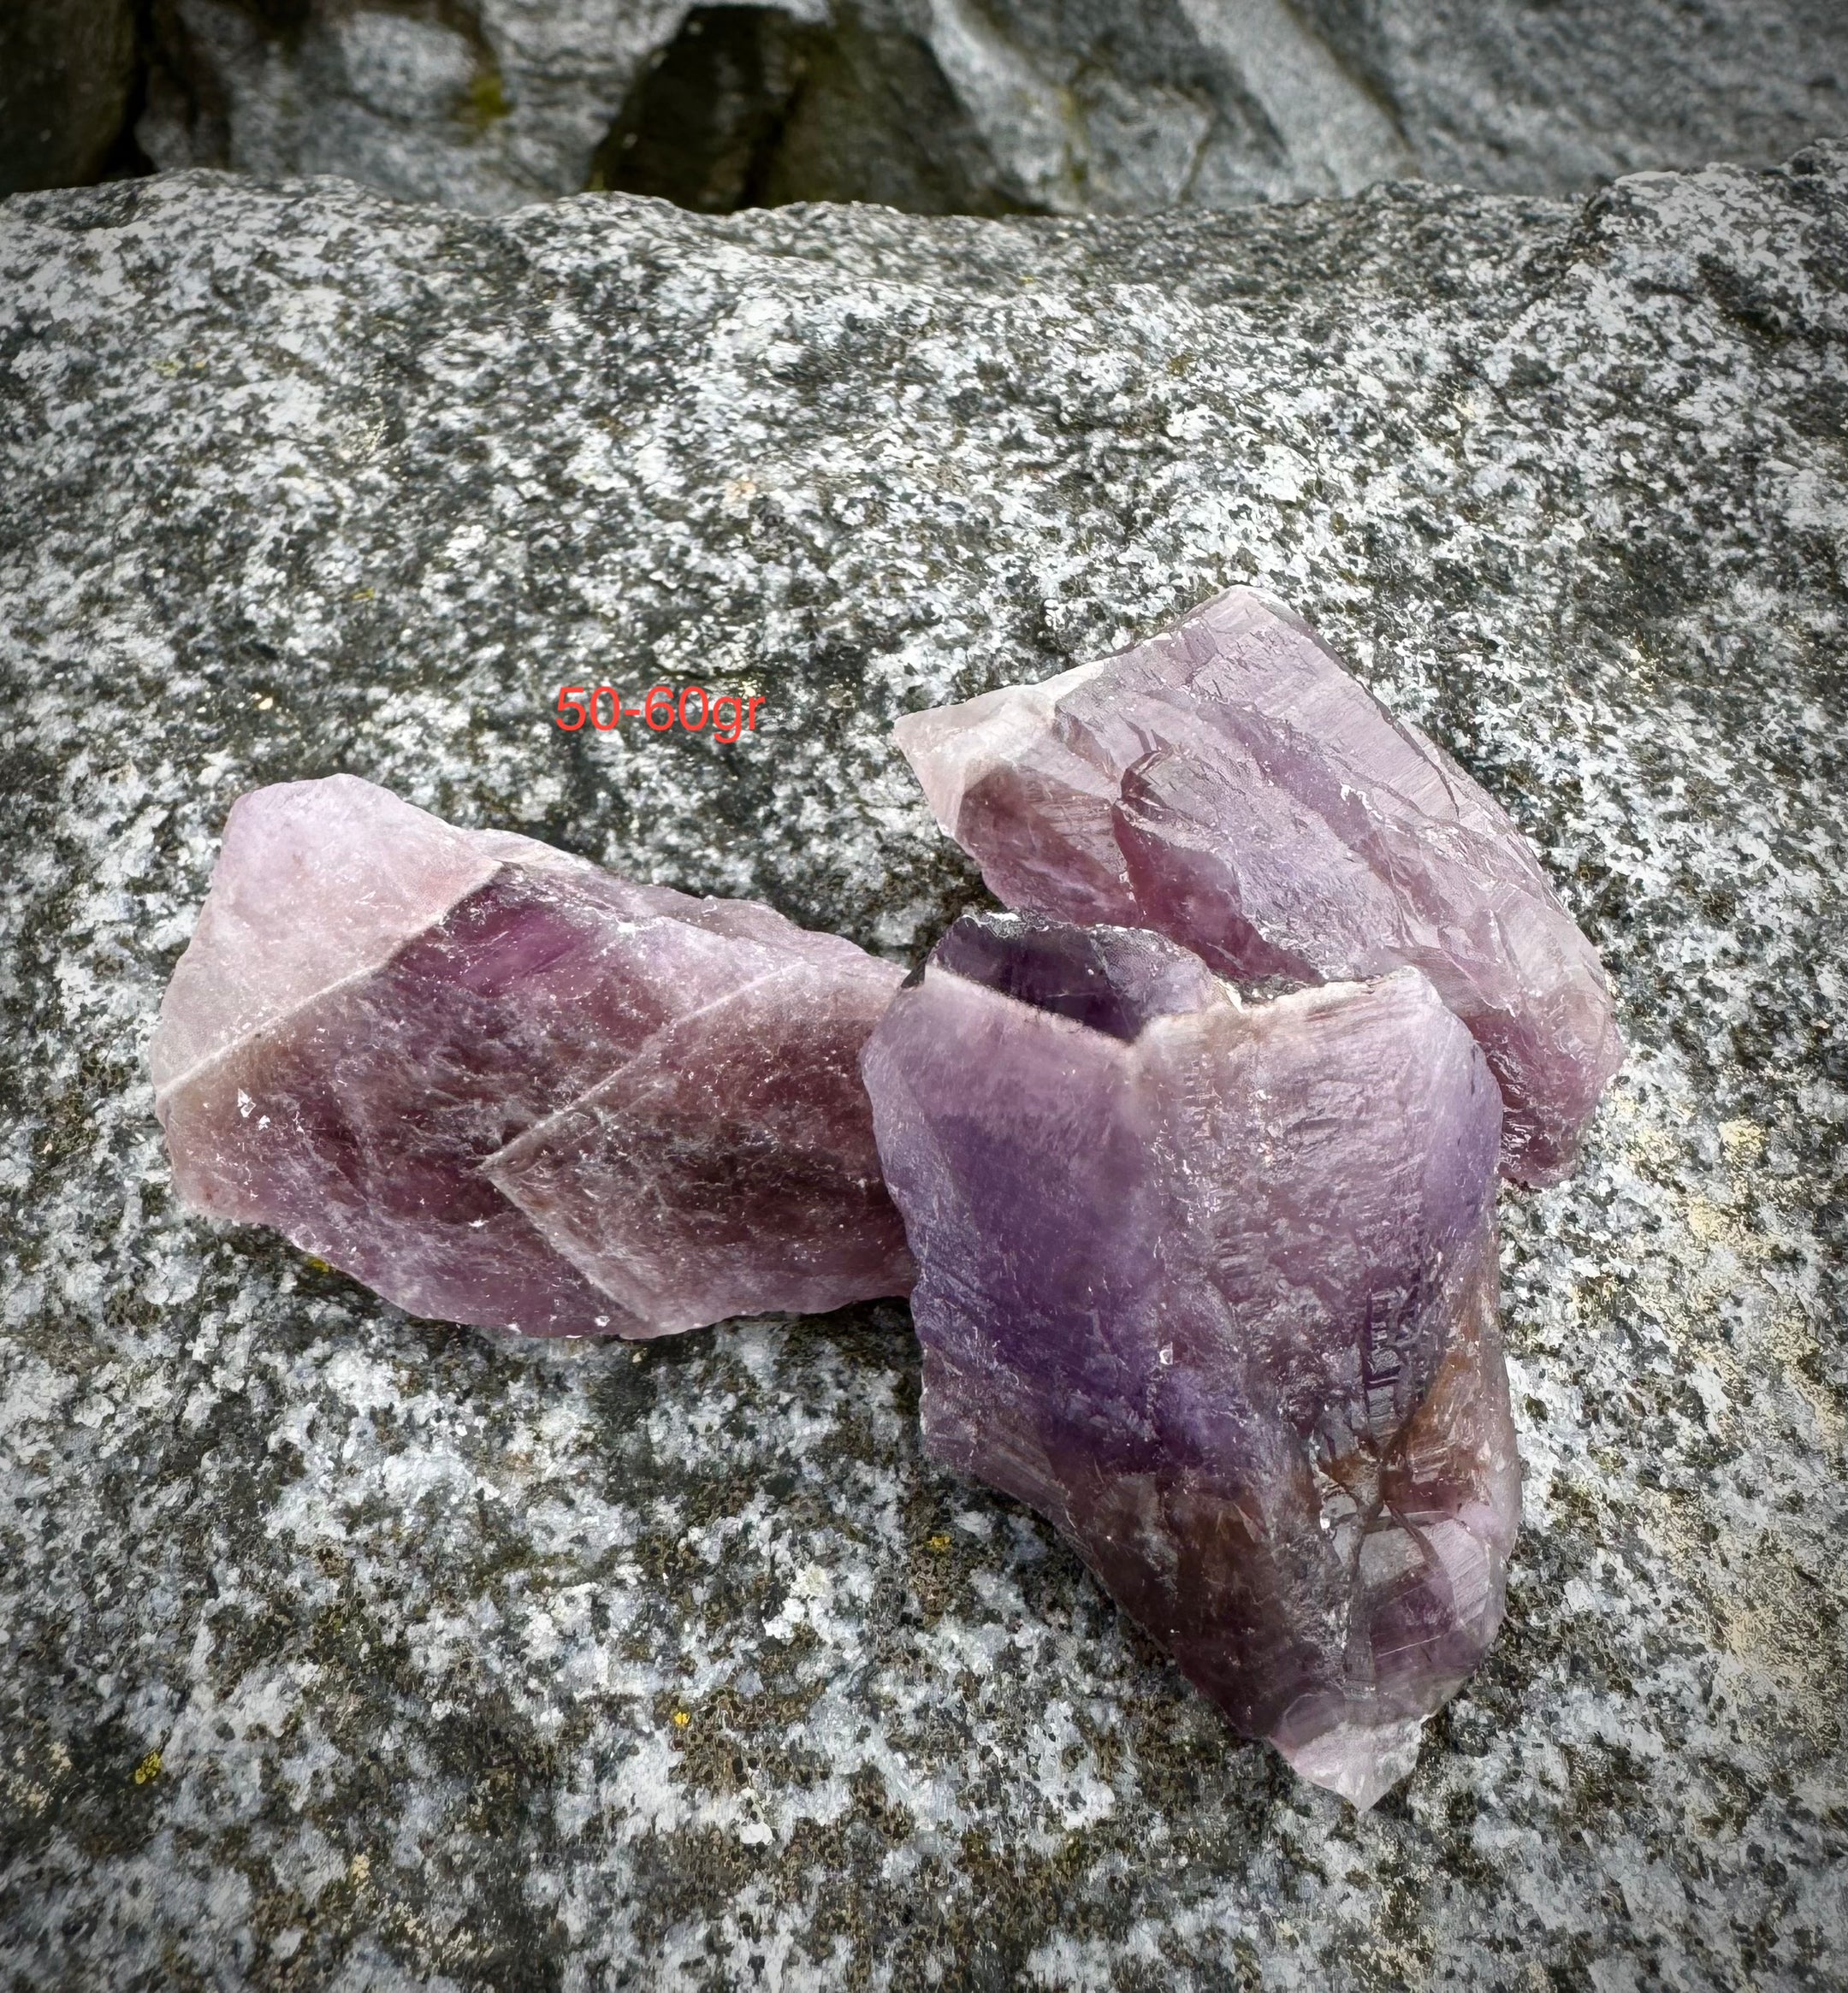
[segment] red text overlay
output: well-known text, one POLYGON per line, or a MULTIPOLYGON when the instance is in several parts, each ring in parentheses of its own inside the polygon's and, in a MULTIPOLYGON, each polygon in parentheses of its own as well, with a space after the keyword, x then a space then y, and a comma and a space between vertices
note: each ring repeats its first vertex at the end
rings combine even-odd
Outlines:
POLYGON ((577 731, 588 724, 599 731, 613 730, 624 721, 638 719, 656 732, 666 732, 677 725, 690 733, 709 730, 721 743, 733 743, 745 733, 755 733, 763 697, 709 693, 696 683, 678 689, 662 683, 653 687, 638 704, 626 705, 613 686, 566 686, 557 695, 556 724, 560 730, 577 731))

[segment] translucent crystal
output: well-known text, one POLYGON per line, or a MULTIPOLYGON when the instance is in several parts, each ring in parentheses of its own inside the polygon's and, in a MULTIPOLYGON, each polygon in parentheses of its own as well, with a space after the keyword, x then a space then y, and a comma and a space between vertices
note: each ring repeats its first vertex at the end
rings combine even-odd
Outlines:
POLYGON ((989 914, 960 920, 873 1032, 862 1058, 886 1175, 920 1263, 912 1307, 925 1353, 921 1422, 931 1456, 1031 1504, 1067 1535, 1115 1597, 1245 1734, 1269 1738, 1303 1776, 1368 1806, 1411 1766, 1420 1725, 1476 1665, 1500 1622, 1520 1481, 1496 1323, 1496 1174, 1502 1103, 1479 1048, 1418 970, 1245 1002, 1176 944, 1152 932, 989 914))
POLYGON ((414 1313, 536 1334, 659 1334, 757 1310, 820 1310, 908 1288, 912 1272, 898 1219, 882 1188, 856 1055, 900 974, 842 939, 804 931, 761 904, 704 900, 628 881, 514 834, 458 830, 359 779, 341 776, 258 790, 235 804, 198 931, 174 973, 149 1057, 180 1194, 211 1215, 270 1225, 414 1313))
POLYGON ((1528 845, 1501 807, 1416 727, 1389 716, 1296 616, 1253 590, 1235 588, 1207 603, 1167 632, 1103 662, 900 720, 895 730, 943 829, 975 856, 991 888, 1006 904, 1071 920, 1151 927, 1179 940, 1229 976, 1313 982, 1373 977, 1407 964, 1422 969, 1482 1044, 1505 1097, 1503 1168, 1519 1182, 1549 1183, 1569 1172, 1602 1088, 1624 1059, 1608 986, 1596 953, 1555 897, 1528 845))

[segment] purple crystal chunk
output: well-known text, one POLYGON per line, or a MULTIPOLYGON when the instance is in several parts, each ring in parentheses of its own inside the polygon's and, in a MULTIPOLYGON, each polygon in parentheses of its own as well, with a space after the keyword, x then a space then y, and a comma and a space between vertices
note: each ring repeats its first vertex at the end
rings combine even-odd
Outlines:
POLYGON ((1242 588, 1205 603, 1168 632, 1097 665, 899 720, 895 731, 945 831, 975 856, 992 890, 1007 904, 1080 921, 1150 927, 1179 940, 1229 977, 1312 982, 1370 978, 1407 964, 1422 969, 1482 1044, 1504 1095, 1503 1169, 1525 1184, 1550 1183, 1568 1173, 1602 1089, 1625 1056, 1602 969, 1505 812, 1418 729, 1388 714, 1298 618, 1242 588))
POLYGON ((1496 1322, 1496 1174, 1502 1106, 1480 1049, 1418 970, 1245 1002, 1175 944, 1147 931, 1075 928, 1030 916, 967 916, 876 1026, 862 1056, 885 1169, 920 1265, 912 1304, 925 1355, 921 1422, 931 1456, 1031 1504, 1069 1536, 1115 1597, 1245 1734, 1269 1738, 1303 1776, 1368 1806, 1411 1767, 1421 1724, 1477 1665, 1500 1622, 1520 1481, 1496 1322))
POLYGON ((843 939, 803 931, 762 905, 704 900, 631 883, 523 837, 457 830, 364 781, 343 776, 256 790, 234 806, 206 907, 167 993, 149 1059, 181 1195, 209 1215, 270 1225, 416 1314, 539 1334, 666 1334, 754 1310, 822 1310, 909 1288, 912 1271, 897 1215, 883 1191, 856 1055, 900 976, 843 939))

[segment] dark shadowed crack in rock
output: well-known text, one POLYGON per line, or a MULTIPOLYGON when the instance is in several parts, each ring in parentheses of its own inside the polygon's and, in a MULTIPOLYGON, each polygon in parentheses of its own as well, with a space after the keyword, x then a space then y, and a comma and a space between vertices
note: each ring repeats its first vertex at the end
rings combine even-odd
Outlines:
POLYGON ((1848 547, 1848 151, 1821 148, 1780 171, 1637 178, 1578 207, 1397 188, 1326 205, 1136 224, 946 221, 801 209, 706 221, 649 204, 584 199, 494 222, 391 205, 339 186, 186 177, 13 202, 0 222, 0 693, 4 695, 0 1342, 0 1960, 13 1986, 1830 1986, 1845 1955, 1844 1592, 1842 558, 1848 547), (232 797, 252 784, 348 767, 461 821, 515 826, 669 884, 746 894, 908 960, 974 896, 886 738, 896 713, 1067 666, 1241 579, 1288 595, 1394 707, 1427 724, 1519 818, 1611 967, 1633 1048, 1575 1184, 1505 1204, 1506 1312, 1530 1481, 1506 1631, 1400 1794, 1362 1820, 1229 1736, 1035 1522, 921 1464, 904 1313, 736 1324, 647 1351, 531 1351, 409 1321, 260 1234, 212 1232, 173 1208, 140 1056, 232 797), (549 718, 560 684, 690 679, 765 698, 761 732, 729 748, 642 728, 565 740, 549 718))

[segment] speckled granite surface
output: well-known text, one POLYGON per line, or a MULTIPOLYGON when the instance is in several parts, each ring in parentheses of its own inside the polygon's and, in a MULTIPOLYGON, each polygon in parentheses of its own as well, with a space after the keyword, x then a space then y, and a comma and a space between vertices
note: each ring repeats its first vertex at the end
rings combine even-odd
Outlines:
POLYGON ((1782 172, 1636 179, 1580 207, 1420 191, 1209 220, 1017 226, 796 210, 704 222, 661 208, 572 203, 496 223, 384 204, 331 181, 273 187, 198 176, 14 201, 0 218, 4 1030, 0 1035, 0 1981, 10 1988, 1195 1987, 1798 1988, 1841 1985, 1848 1945, 1843 1477, 1844 554, 1848 553, 1848 149, 1821 149, 1782 172), (1633 1052, 1573 1186, 1504 1203, 1506 1314, 1529 1479, 1507 1627, 1401 1793, 1364 1819, 1229 1736, 1030 1517, 920 1463, 904 1310, 740 1323, 644 1350, 531 1351, 409 1320, 260 1234, 214 1232, 174 1209, 140 1056, 232 796, 256 782, 349 767, 464 822, 510 825, 687 889, 751 892, 902 958, 974 896, 886 739, 893 713, 1069 664, 1241 577, 1286 593, 1516 813, 1613 969, 1633 1052), (732 748, 627 731, 565 740, 548 716, 560 683, 667 677, 762 694, 765 726, 732 748))

